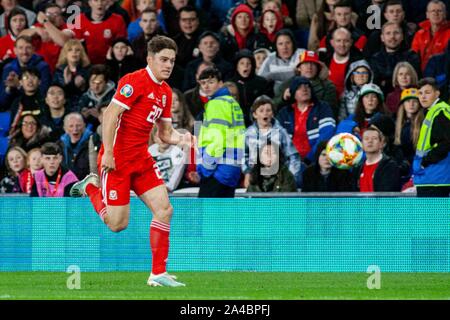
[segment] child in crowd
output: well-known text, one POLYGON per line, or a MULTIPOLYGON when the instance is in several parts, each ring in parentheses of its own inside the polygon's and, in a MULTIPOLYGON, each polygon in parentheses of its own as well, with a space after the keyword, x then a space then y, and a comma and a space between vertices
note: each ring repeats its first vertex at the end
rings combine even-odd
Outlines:
POLYGON ((242 170, 245 175, 244 184, 245 189, 249 186, 251 176, 251 172, 257 161, 258 156, 262 146, 270 140, 280 148, 279 152, 283 155, 284 163, 295 178, 297 184, 300 188, 302 179, 301 168, 301 161, 300 156, 293 144, 287 132, 274 117, 274 109, 272 100, 267 96, 260 96, 255 102, 251 108, 252 116, 254 120, 253 124, 246 130, 245 139, 244 162, 242 170))

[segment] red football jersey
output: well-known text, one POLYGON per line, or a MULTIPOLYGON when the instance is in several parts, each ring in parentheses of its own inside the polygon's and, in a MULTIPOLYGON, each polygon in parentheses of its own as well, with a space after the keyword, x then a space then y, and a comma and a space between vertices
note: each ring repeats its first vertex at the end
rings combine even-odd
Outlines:
POLYGON ((114 156, 117 164, 123 161, 130 160, 135 161, 143 158, 149 156, 148 149, 148 144, 151 131, 157 120, 168 121, 172 121, 171 117, 172 91, 169 85, 164 81, 160 82, 156 79, 148 65, 147 67, 126 75, 120 79, 117 90, 112 101, 126 109, 120 116, 116 129, 116 134, 114 140, 114 156))
POLYGON ((16 56, 14 52, 15 41, 16 39, 9 32, 8 34, 0 38, 0 60, 3 60, 8 53, 9 58, 16 58, 16 56))
POLYGON ((92 64, 103 64, 106 60, 106 54, 114 39, 122 37, 127 37, 127 31, 125 23, 122 17, 117 14, 112 14, 107 18, 100 22, 93 22, 83 13, 80 18, 80 28, 69 29, 74 33, 76 38, 81 40, 85 40, 87 52, 92 64))

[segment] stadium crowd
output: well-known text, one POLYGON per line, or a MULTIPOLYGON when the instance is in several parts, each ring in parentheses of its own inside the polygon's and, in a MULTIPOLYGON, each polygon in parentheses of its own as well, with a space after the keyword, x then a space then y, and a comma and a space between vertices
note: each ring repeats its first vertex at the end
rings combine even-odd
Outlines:
MULTIPOLYGON (((243 140, 240 166, 218 167, 197 163, 195 152, 187 154, 178 147, 163 144, 154 131, 149 139, 149 148, 170 191, 184 188, 201 186, 202 179, 214 179, 214 188, 222 188, 223 194, 233 197, 235 188, 244 188, 251 192, 336 192, 417 191, 418 195, 448 197, 450 192, 450 68, 450 40, 449 1, 431 0, 404 1, 398 0, 125 0, 53 0, 1 0, 0 31, 0 193, 27 193, 33 196, 68 196, 71 185, 97 169, 96 163, 101 141, 102 114, 116 91, 118 80, 126 74, 146 66, 147 42, 156 35, 167 35, 176 41, 178 50, 175 66, 168 82, 173 90, 172 114, 174 128, 198 134, 196 127, 206 131, 203 119, 221 121, 218 109, 240 107, 243 122, 238 124, 243 140), (364 161, 350 171, 337 169, 327 160, 325 147, 328 140, 340 132, 350 132, 361 139, 365 153, 364 161), (234 97, 228 105, 219 103, 224 97, 234 97)), ((215 144, 216 135, 204 132, 200 143, 215 144)), ((224 138, 225 150, 229 141, 224 138)))

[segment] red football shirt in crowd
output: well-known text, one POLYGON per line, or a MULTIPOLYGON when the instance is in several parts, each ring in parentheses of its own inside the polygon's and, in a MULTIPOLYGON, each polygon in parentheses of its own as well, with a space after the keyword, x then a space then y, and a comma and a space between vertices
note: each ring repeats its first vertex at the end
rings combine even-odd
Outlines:
POLYGON ((127 37, 127 31, 125 23, 121 16, 113 13, 102 21, 96 22, 92 21, 83 13, 80 18, 80 29, 68 24, 69 28, 74 34, 77 39, 84 40, 86 44, 87 53, 90 59, 92 64, 103 64, 106 60, 106 55, 109 48, 114 40, 121 37, 127 37))
POLYGON ((374 192, 373 179, 374 174, 378 166, 379 162, 376 162, 376 163, 368 165, 369 164, 364 163, 362 171, 360 177, 360 191, 363 192, 374 192))
POLYGON ((329 80, 333 82, 334 83, 336 87, 337 96, 339 99, 345 90, 345 81, 346 69, 349 62, 349 59, 344 60, 342 63, 338 63, 335 59, 334 56, 331 60, 329 68, 329 80))
POLYGON ((16 56, 14 52, 14 47, 16 38, 14 37, 9 33, 8 34, 0 38, 0 61, 5 60, 5 58, 16 58, 16 56))
POLYGON ((312 107, 311 105, 307 107, 305 111, 301 112, 298 108, 295 102, 293 105, 294 110, 294 114, 295 124, 293 138, 293 143, 303 160, 307 156, 311 149, 309 142, 307 131, 307 121, 310 111, 312 107))

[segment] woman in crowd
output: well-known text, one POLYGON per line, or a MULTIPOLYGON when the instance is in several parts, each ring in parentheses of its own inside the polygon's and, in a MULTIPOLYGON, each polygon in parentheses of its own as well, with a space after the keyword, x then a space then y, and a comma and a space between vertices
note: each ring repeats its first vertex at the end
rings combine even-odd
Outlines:
POLYGON ((12 146, 8 151, 6 155, 6 162, 7 174, 0 182, 0 193, 30 193, 32 184, 32 176, 30 171, 27 167, 27 153, 21 148, 17 146, 12 146))
POLYGON ((387 109, 393 114, 397 113, 400 103, 400 98, 403 91, 408 88, 413 88, 417 87, 418 81, 418 77, 417 73, 414 68, 409 62, 404 61, 398 63, 394 69, 392 81, 394 89, 392 92, 387 95, 386 102, 387 109))
POLYGON ((32 114, 26 114, 20 118, 18 128, 12 133, 10 143, 11 146, 19 146, 27 152, 32 149, 40 146, 44 143, 50 141, 50 130, 47 126, 42 126, 40 122, 38 117, 32 114))
POLYGON ((88 56, 83 46, 79 40, 75 39, 67 41, 61 51, 54 76, 54 81, 62 87, 64 88, 67 98, 71 103, 71 105, 75 105, 79 98, 87 89, 88 85, 88 81, 90 61, 88 56))

